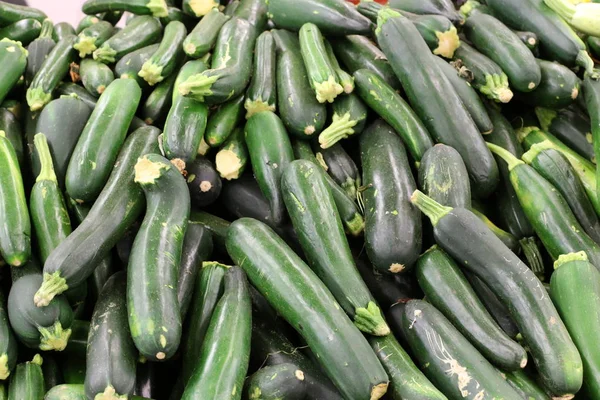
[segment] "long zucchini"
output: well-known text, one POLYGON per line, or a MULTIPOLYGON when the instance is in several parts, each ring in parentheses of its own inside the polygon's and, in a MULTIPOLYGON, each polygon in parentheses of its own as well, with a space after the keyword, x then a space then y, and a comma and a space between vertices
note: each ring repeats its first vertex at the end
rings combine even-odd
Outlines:
POLYGON ((29 84, 40 69, 48 55, 56 44, 52 37, 54 26, 51 20, 44 20, 42 24, 42 29, 39 36, 27 47, 28 54, 27 57, 26 82, 29 84))
POLYGON ((576 106, 571 106, 558 111, 546 108, 536 107, 535 112, 542 130, 551 134, 563 142, 570 148, 582 156, 593 162, 595 159, 594 149, 592 144, 591 123, 589 117, 576 106))
MULTIPOLYGON (((592 141, 594 148, 594 152, 596 160, 600 160, 600 82, 599 82, 588 75, 584 78, 583 84, 585 105, 589 116, 590 116, 591 124, 592 141)), ((596 169, 596 199, 600 199, 600 193, 598 193, 598 189, 600 181, 600 168, 597 164, 596 169)), ((597 261, 591 258, 594 265, 597 261)))
POLYGON ((42 368, 43 359, 39 354, 35 354, 32 360, 17 365, 15 373, 11 379, 8 389, 8 399, 15 399, 42 400, 45 392, 44 379, 42 368))
POLYGON ((248 89, 244 106, 247 112, 246 119, 250 118, 253 114, 263 111, 275 111, 277 102, 276 79, 276 59, 275 42, 270 32, 263 32, 256 40, 254 56, 254 70, 251 82, 248 89))
POLYGON ((422 1, 416 0, 392 0, 387 3, 391 7, 418 14, 425 14, 442 15, 450 19, 454 23, 462 24, 464 22, 462 16, 458 13, 450 0, 426 0, 422 1))
POLYGON ((151 15, 158 18, 167 16, 167 3, 163 0, 87 0, 82 6, 82 10, 84 13, 89 15, 115 11, 126 11, 138 15, 151 15))
POLYGON ((356 199, 358 191, 361 186, 361 178, 356 163, 339 143, 325 149, 318 146, 314 141, 315 155, 321 165, 334 180, 337 184, 341 186, 350 198, 356 199))
POLYGON ((368 108, 356 94, 351 93, 340 97, 332 104, 331 108, 333 112, 331 124, 319 134, 319 141, 321 148, 326 149, 331 147, 341 140, 346 138, 351 135, 356 135, 361 134, 365 126, 368 114, 368 108))

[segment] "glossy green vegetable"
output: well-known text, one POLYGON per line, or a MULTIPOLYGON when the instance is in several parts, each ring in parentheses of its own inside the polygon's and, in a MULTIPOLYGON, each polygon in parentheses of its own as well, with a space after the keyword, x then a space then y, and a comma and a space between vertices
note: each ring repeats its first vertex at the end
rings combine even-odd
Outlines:
POLYGON ((245 96, 240 96, 222 104, 213 112, 209 116, 205 133, 204 138, 207 144, 212 147, 218 147, 224 144, 233 132, 236 127, 243 121, 243 109, 245 96))
POLYGON ((82 30, 79 34, 73 46, 75 50, 79 51, 79 56, 83 58, 94 53, 93 52, 111 37, 115 31, 113 25, 106 21, 100 21, 82 30))
POLYGON ((275 111, 277 102, 276 79, 276 61, 275 42, 270 32, 264 32, 257 37, 254 55, 254 70, 251 82, 247 92, 244 104, 247 119, 257 112, 266 111, 275 111))
POLYGON ((14 369, 17 363, 18 349, 18 343, 9 321, 6 298, 4 292, 0 293, 0 380, 6 380, 14 369))
POLYGON ((82 11, 87 14, 95 14, 116 11, 126 11, 138 15, 150 14, 155 17, 167 17, 167 5, 165 0, 87 0, 82 6, 82 11))
POLYGON ((45 391, 44 380, 42 369, 43 358, 38 354, 36 354, 31 361, 28 361, 17 365, 14 375, 11 378, 8 391, 8 398, 11 399, 43 400, 45 391))
POLYGON ((18 41, 26 45, 28 44, 38 37, 41 31, 42 25, 40 22, 34 19, 23 19, 0 29, 0 38, 18 41))
POLYGON ((276 400, 282 398, 292 400, 301 400, 305 398, 306 394, 305 376, 303 371, 293 364, 284 363, 272 366, 263 367, 248 378, 245 384, 244 391, 246 397, 251 399, 256 398, 267 400, 276 400))
POLYGON ((160 45, 156 51, 143 65, 138 74, 141 77, 152 86, 162 81, 167 77, 174 72, 179 60, 183 57, 183 53, 182 44, 187 34, 186 26, 181 22, 177 21, 172 21, 165 27, 160 45))
POLYGON ((94 96, 99 97, 106 89, 114 79, 113 71, 106 65, 97 61, 90 59, 83 59, 80 64, 79 73, 84 87, 94 96))
POLYGON ((183 45, 184 52, 189 56, 196 59, 205 56, 214 46, 221 28, 229 19, 229 17, 225 15, 216 8, 213 8, 210 12, 203 17, 184 40, 183 45))

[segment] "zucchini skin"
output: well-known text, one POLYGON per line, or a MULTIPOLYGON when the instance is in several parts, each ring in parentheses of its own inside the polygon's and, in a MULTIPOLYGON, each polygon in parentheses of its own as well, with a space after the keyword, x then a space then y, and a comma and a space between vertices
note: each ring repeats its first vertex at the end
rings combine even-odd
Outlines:
POLYGON ((217 304, 207 330, 194 373, 186 385, 182 400, 189 400, 201 398, 220 398, 241 399, 243 388, 243 382, 247 372, 250 355, 251 325, 252 313, 247 278, 240 267, 232 266, 225 274, 223 285, 223 295, 217 304))
POLYGON ((27 58, 27 64, 25 76, 27 84, 30 84, 32 80, 39 70, 48 55, 57 43, 52 39, 53 25, 51 20, 44 20, 42 24, 42 29, 38 38, 29 44, 27 49, 28 53, 27 58))
MULTIPOLYGON (((593 147, 596 160, 600 160, 600 83, 589 76, 586 76, 583 81, 584 97, 586 108, 591 121, 591 130, 593 147)), ((600 194, 598 191, 600 180, 600 167, 596 166, 596 190, 595 199, 600 201, 600 194)), ((600 265, 600 263, 588 254, 592 263, 600 265)))
POLYGON ((70 23, 66 22, 61 22, 54 25, 54 30, 52 34, 52 38, 57 42, 68 36, 75 36, 76 32, 74 28, 70 23))
POLYGON ((285 204, 305 255, 311 268, 330 290, 344 311, 353 319, 355 324, 361 331, 378 336, 389 335, 389 328, 385 323, 380 310, 357 270, 332 196, 320 167, 307 160, 296 160, 289 164, 282 177, 282 191, 285 204), (315 237, 323 238, 319 243, 314 241, 315 237))
POLYGON ((212 162, 203 156, 199 156, 194 161, 187 163, 185 169, 187 172, 186 182, 190 193, 191 205, 197 208, 201 208, 209 205, 213 203, 219 198, 222 188, 222 181, 212 162))
MULTIPOLYGON (((134 223, 143 212, 145 203, 142 191, 134 181, 134 166, 138 158, 149 153, 158 153, 158 138, 159 130, 151 127, 137 129, 126 141, 117 158, 116 165, 105 187, 94 203, 88 215, 82 222, 52 253, 44 265, 44 273, 48 275, 46 279, 50 279, 54 275, 64 279, 64 284, 58 291, 63 291, 70 287, 80 284, 92 274, 96 265, 107 256, 109 252, 123 236, 128 228, 134 223)), ((36 303, 41 305, 47 302, 43 298, 41 292, 36 303)))
POLYGON ((159 21, 151 16, 137 16, 132 19, 124 28, 112 36, 93 52, 94 59, 107 64, 114 63, 127 54, 131 52, 157 42, 160 37, 162 29, 159 21))
POLYGON ((486 197, 496 188, 499 178, 498 168, 492 155, 485 147, 485 143, 476 126, 459 97, 446 79, 444 79, 438 67, 431 63, 431 55, 425 43, 411 21, 403 17, 392 16, 379 26, 378 41, 405 90, 412 107, 424 123, 432 137, 437 141, 454 147, 462 156, 470 176, 473 191, 477 196, 486 197))
POLYGON ((322 166, 338 185, 340 185, 351 199, 355 199, 361 184, 361 178, 357 166, 349 155, 339 143, 325 149, 319 148, 315 145, 317 151, 314 156, 318 159, 322 166))
POLYGON ((282 398, 292 400, 301 400, 305 398, 306 394, 306 390, 304 372, 294 364, 284 363, 279 365, 267 366, 262 368, 250 376, 245 383, 244 391, 247 398, 253 398, 259 395, 261 399, 268 400, 276 400, 282 398))
POLYGON ((82 10, 84 13, 89 15, 116 11, 126 11, 138 15, 151 15, 155 17, 165 17, 168 15, 166 2, 163 0, 87 0, 82 6, 82 10))
POLYGON ((4 131, 0 131, 0 169, 7 172, 0 175, 0 218, 3 222, 0 228, 0 253, 5 261, 10 265, 17 267, 27 262, 31 256, 31 230, 30 215, 27 205, 23 181, 16 153, 10 141, 5 135, 4 131))
POLYGON ((212 147, 219 147, 223 145, 243 119, 244 100, 245 96, 242 95, 222 104, 209 116, 205 133, 204 138, 207 144, 212 147))
POLYGON ((147 125, 164 125, 164 121, 172 105, 172 99, 174 91, 174 86, 177 75, 173 73, 160 83, 156 85, 154 89, 146 98, 141 110, 140 116, 147 125))
POLYGON ((462 208, 444 208, 445 215, 438 219, 434 227, 434 235, 437 243, 468 271, 480 278, 498 297, 508 308, 511 315, 515 321, 537 367, 545 387, 555 395, 563 395, 575 393, 579 390, 582 380, 582 370, 581 359, 544 287, 531 270, 509 249, 470 211, 462 208), (547 352, 548 347, 555 350, 547 352), (473 251, 475 245, 478 251, 473 251))
POLYGON ((47 400, 87 400, 85 393, 85 389, 83 384, 63 384, 55 386, 46 393, 44 399, 47 400))
POLYGON ((268 111, 253 115, 247 122, 245 128, 246 143, 254 174, 261 190, 269 202, 271 209, 273 223, 280 224, 285 220, 285 208, 281 191, 281 177, 283 172, 294 159, 293 150, 288 135, 282 122, 277 115, 268 111))
POLYGON ((246 271, 251 282, 267 299, 274 308, 302 335, 318 358, 323 368, 345 397, 354 399, 367 398, 377 400, 387 391, 388 377, 364 338, 338 306, 334 298, 319 279, 283 241, 267 226, 255 220, 243 218, 233 222, 229 229, 226 242, 228 252, 232 259, 246 271))
POLYGON ((220 252, 225 252, 225 241, 230 222, 219 217, 203 211, 196 211, 192 210, 190 217, 190 222, 197 222, 208 229, 212 233, 213 237, 214 249, 220 252))
POLYGON ((535 111, 541 126, 542 130, 553 135, 573 150, 590 161, 594 161, 595 157, 591 134, 591 122, 588 116, 582 112, 575 106, 571 106, 561 110, 556 111, 551 109, 537 108, 535 111))
POLYGON ((99 21, 95 23, 79 32, 78 36, 73 45, 73 48, 78 51, 81 58, 92 55, 94 51, 110 38, 115 32, 113 25, 106 21, 99 21))
POLYGON ((454 261, 445 252, 434 245, 419 258, 416 268, 417 279, 429 303, 436 307, 464 336, 484 357, 494 365, 504 371, 512 371, 524 368, 527 363, 527 354, 524 348, 509 337, 496 323, 480 301, 461 271, 454 261))
POLYGON ((183 58, 184 53, 182 48, 182 44, 187 34, 186 26, 181 21, 172 21, 167 24, 164 30, 162 39, 158 49, 143 65, 138 75, 144 78, 149 85, 152 86, 163 81, 167 77, 173 73, 177 65, 179 60, 183 58))
POLYGON ((39 36, 42 26, 40 22, 34 19, 23 19, 0 29, 0 38, 18 41, 25 45, 27 45, 39 36))
POLYGON ((40 22, 47 19, 47 15, 42 11, 38 9, 31 7, 14 4, 6 2, 2 2, 0 5, 0 26, 5 26, 24 19, 34 19, 40 22))
POLYGON ((213 48, 217 40, 218 35, 222 27, 230 18, 229 16, 225 15, 216 8, 215 8, 203 17, 187 36, 183 43, 184 52, 190 57, 196 59, 203 57, 213 48))
POLYGON ((252 0, 248 1, 242 1, 238 7, 233 11, 232 17, 234 17, 245 19, 253 25, 255 29, 255 36, 258 36, 262 32, 266 30, 269 17, 267 13, 268 9, 268 1, 264 0, 252 0))
POLYGON ((10 142, 16 154, 19 165, 23 166, 25 162, 25 153, 23 141, 23 130, 18 118, 7 108, 0 107, 0 130, 4 131, 6 136, 10 142))
POLYGON ((159 44, 152 44, 128 53, 121 58, 114 66, 115 77, 122 79, 132 79, 136 81, 141 88, 145 88, 149 85, 143 78, 139 76, 139 72, 141 69, 143 64, 156 52, 159 47, 159 44))
POLYGON ((580 86, 581 82, 575 73, 568 68, 555 62, 551 62, 537 59, 536 62, 540 67, 542 79, 539 86, 534 90, 528 93, 518 93, 518 99, 531 106, 542 107, 546 107, 556 109, 561 109, 574 103, 580 92, 580 86))
MULTIPOLYGON (((277 102, 276 79, 276 51, 275 42, 271 33, 266 31, 258 36, 255 46, 254 59, 254 68, 251 81, 246 94, 246 99, 243 106, 247 110, 246 119, 250 118, 254 114, 261 111, 271 111, 275 112, 277 102)), ((264 0, 257 0, 261 2, 264 0)))
POLYGON ((172 357, 179 345, 181 334, 181 318, 177 296, 178 270, 181 258, 182 248, 190 211, 190 201, 189 192, 185 180, 177 168, 166 159, 158 154, 147 154, 136 163, 135 181, 144 189, 147 205, 144 219, 134 241, 128 265, 127 301, 131 334, 136 346, 142 355, 151 360, 161 361, 172 357), (170 208, 171 204, 178 204, 177 208, 170 208))
POLYGON ((108 86, 99 99, 73 151, 65 178, 65 183, 67 192, 71 198, 84 202, 91 202, 99 195, 108 179, 131 122, 141 98, 141 90, 135 82, 127 79, 116 79, 108 86))
POLYGON ((409 196, 417 187, 411 171, 403 143, 390 126, 379 120, 371 124, 360 137, 360 147, 363 172, 363 185, 367 188, 362 194, 365 212, 365 238, 367 255, 378 271, 396 273, 407 272, 416 261, 421 250, 422 240, 422 223, 418 210, 409 202, 409 196))
POLYGON ((125 272, 118 272, 110 277, 102 289, 91 319, 91 323, 94 329, 90 329, 87 343, 85 391, 88 398, 95 398, 98 394, 114 392, 114 396, 131 395, 135 386, 136 376, 137 351, 130 335, 127 317, 126 289, 127 281, 125 272))
POLYGON ((450 0, 427 0, 423 1, 409 0, 392 0, 388 2, 388 6, 404 11, 406 11, 421 15, 426 14, 441 15, 446 17, 452 21, 453 23, 462 25, 464 21, 461 15, 456 10, 454 6, 450 0))
POLYGON ((96 97, 100 96, 114 80, 114 75, 112 70, 106 65, 91 59, 83 59, 80 64, 79 73, 81 77, 81 80, 84 86, 90 93, 96 97))
POLYGON ((451 398, 467 398, 474 399, 478 397, 504 399, 518 399, 519 395, 505 380, 502 376, 460 333, 443 314, 432 305, 422 300, 410 300, 405 304, 401 320, 402 332, 420 365, 425 366, 425 374, 431 379, 433 383, 451 398))
POLYGON ((0 379, 6 380, 14 369, 17 363, 18 349, 18 343, 9 321, 7 305, 5 294, 3 289, 0 293, 0 379))
POLYGON ((367 35, 371 33, 371 23, 367 18, 363 16, 350 4, 341 0, 283 0, 277 1, 269 2, 268 12, 272 20, 278 28, 286 29, 294 31, 298 31, 304 23, 312 23, 318 26, 325 34, 341 36, 354 34, 363 35, 367 35))
POLYGON ((594 399, 600 395, 600 384, 599 375, 600 356, 595 345, 594 338, 595 329, 600 326, 600 319, 597 311, 600 306, 600 274, 597 268, 588 261, 584 253, 575 253, 577 254, 562 255, 555 264, 555 269, 550 281, 550 287, 551 297, 581 355, 583 362, 584 379, 582 394, 594 399))
POLYGON ((44 399, 45 388, 44 383, 44 376, 42 370, 42 366, 43 358, 37 353, 33 358, 33 360, 17 365, 15 372, 12 378, 11 378, 8 390, 8 399, 14 399, 40 400, 44 399))
POLYGON ((356 91, 364 102, 389 124, 393 127, 395 131, 406 145, 414 161, 420 161, 426 151, 433 146, 433 142, 426 127, 421 121, 417 115, 398 93, 374 72, 365 69, 361 69, 354 72, 356 91))
POLYGON ((512 87, 521 92, 531 92, 541 83, 542 73, 531 51, 526 47, 515 33, 493 16, 475 10, 469 16, 464 25, 463 30, 467 38, 478 50, 498 64, 506 74, 512 87))
POLYGON ((513 372, 505 374, 508 382, 511 386, 525 398, 529 400, 549 400, 550 398, 545 391, 540 388, 534 380, 523 371, 513 371, 513 372))

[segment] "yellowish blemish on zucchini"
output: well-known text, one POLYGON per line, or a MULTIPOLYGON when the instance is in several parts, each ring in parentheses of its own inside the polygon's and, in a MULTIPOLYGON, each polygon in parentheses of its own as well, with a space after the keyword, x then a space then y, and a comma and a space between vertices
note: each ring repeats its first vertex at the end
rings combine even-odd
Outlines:
POLYGON ((299 370, 296 370, 294 374, 298 380, 303 381, 305 378, 303 371, 299 370))
POLYGON ((163 348, 165 348, 167 344, 167 341, 165 336, 161 334, 160 337, 160 343, 163 348))
POLYGON ((392 263, 389 269, 390 272, 394 273, 398 273, 404 270, 405 268, 406 267, 402 264, 398 263, 392 263))

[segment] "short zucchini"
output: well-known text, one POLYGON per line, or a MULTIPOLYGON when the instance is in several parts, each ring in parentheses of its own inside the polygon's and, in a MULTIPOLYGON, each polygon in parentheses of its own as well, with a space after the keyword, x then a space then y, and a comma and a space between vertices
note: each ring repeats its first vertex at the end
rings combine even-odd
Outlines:
POLYGON ((143 64, 141 69, 138 74, 141 77, 152 86, 162 81, 172 73, 173 73, 179 61, 183 56, 182 44, 187 34, 186 26, 181 22, 177 21, 172 21, 165 27, 160 45, 154 54, 143 64))

